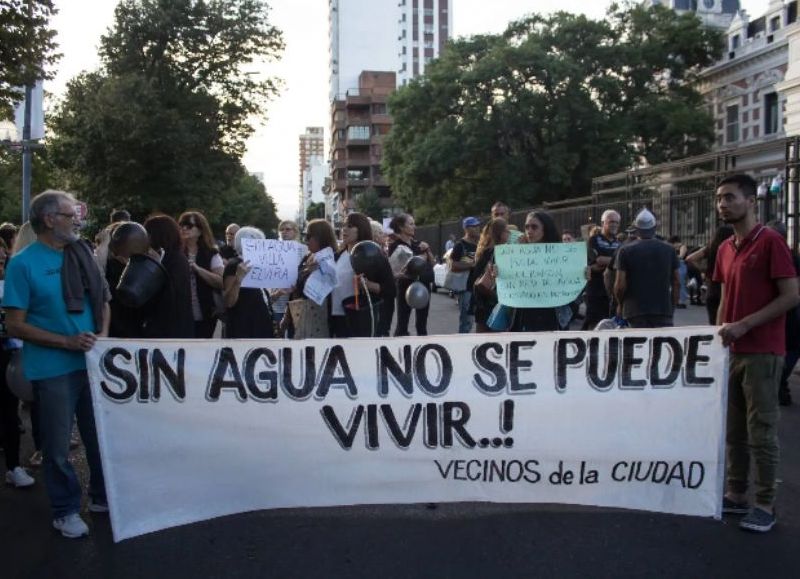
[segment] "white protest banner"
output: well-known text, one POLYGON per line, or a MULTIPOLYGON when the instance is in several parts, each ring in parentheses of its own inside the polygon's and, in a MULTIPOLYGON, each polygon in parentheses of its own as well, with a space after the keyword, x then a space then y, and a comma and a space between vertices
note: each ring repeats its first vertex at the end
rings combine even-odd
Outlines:
POLYGON ((720 518, 721 514, 727 353, 712 327, 620 331, 474 335, 342 340, 134 341, 99 339, 87 359, 115 540, 215 517, 266 508, 391 503, 478 501, 597 505, 720 518))
POLYGON ((285 289, 293 287, 296 283, 299 264, 306 252, 306 247, 296 241, 284 241, 273 239, 242 239, 242 257, 244 261, 250 261, 251 269, 242 282, 241 287, 269 289, 285 289))
POLYGON ((497 286, 498 301, 504 305, 521 308, 535 308, 556 307, 568 304, 576 299, 586 284, 585 273, 587 260, 585 243, 558 243, 504 244, 496 247, 494 257, 498 269, 497 286))
POLYGON ((311 273, 306 282, 303 291, 304 295, 316 303, 321 306, 326 298, 333 290, 336 286, 337 280, 336 275, 334 255, 333 250, 329 247, 327 247, 314 254, 314 258, 319 267, 318 269, 311 273))

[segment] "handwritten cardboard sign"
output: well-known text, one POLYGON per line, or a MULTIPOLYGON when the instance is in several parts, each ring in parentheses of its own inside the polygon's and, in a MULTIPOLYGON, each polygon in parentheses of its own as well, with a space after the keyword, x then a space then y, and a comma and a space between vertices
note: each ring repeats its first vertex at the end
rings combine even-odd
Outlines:
POLYGON ((242 239, 242 246, 243 259, 250 262, 252 269, 243 280, 241 288, 286 289, 294 286, 297 279, 299 264, 305 253, 305 247, 300 243, 293 241, 284 241, 272 239, 242 239))
POLYGON ((585 286, 586 244, 580 243, 526 244, 509 244, 497 246, 495 250, 495 261, 498 269, 497 288, 499 302, 504 305, 521 308, 538 308, 563 306, 575 300, 585 286))
POLYGON ((322 250, 314 254, 314 258, 319 268, 312 272, 308 278, 304 287, 304 295, 319 305, 323 305, 325 299, 333 290, 336 286, 337 282, 334 254, 330 247, 327 247, 322 250))

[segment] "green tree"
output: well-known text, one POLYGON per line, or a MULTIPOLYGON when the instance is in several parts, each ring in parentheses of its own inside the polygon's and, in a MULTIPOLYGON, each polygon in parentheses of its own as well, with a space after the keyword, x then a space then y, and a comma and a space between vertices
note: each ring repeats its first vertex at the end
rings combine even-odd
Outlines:
POLYGON ((56 44, 54 40, 56 33, 49 26, 49 20, 58 11, 54 8, 52 0, 0 0, 0 118, 9 118, 14 104, 25 96, 18 89, 39 80, 52 78, 52 72, 47 68, 55 63, 60 55, 55 53, 56 44))
POLYGON ((321 219, 325 217, 325 206, 324 202, 311 202, 306 211, 306 220, 321 219))
POLYGON ((245 173, 241 175, 231 188, 222 195, 225 201, 225 205, 216 219, 218 231, 230 223, 235 222, 242 226, 248 225, 258 227, 269 236, 275 236, 277 232, 278 219, 275 205, 273 199, 268 195, 264 186, 257 178, 245 173))
POLYGON ((277 58, 282 47, 281 33, 267 22, 267 5, 260 0, 123 0, 116 9, 114 24, 101 42, 101 70, 80 75, 69 83, 67 93, 52 118, 52 160, 66 175, 65 187, 76 190, 101 214, 115 207, 128 209, 138 220, 157 210, 173 215, 191 207, 202 210, 216 228, 229 220, 240 222, 251 218, 252 206, 267 211, 260 223, 268 227, 274 218, 274 204, 247 177, 240 161, 247 137, 252 133, 251 118, 265 113, 267 99, 276 92, 277 80, 256 78, 246 73, 249 66, 256 61, 277 58))
MULTIPOLYGON (((20 225, 21 217, 22 165, 21 153, 17 151, 11 151, 0 147, 0 222, 8 221, 20 225)), ((41 148, 33 150, 32 161, 32 191, 40 192, 53 187, 57 180, 54 174, 54 170, 49 160, 45 148, 41 148)))
POLYGON ((413 208, 419 222, 487 211, 493 201, 500 198, 518 208, 589 193, 593 176, 625 169, 642 157, 653 163, 705 150, 713 136, 711 119, 698 105, 701 99, 690 85, 699 69, 711 63, 721 50, 720 34, 703 27, 694 15, 678 15, 666 8, 627 4, 610 8, 609 20, 593 21, 583 16, 561 13, 546 17, 535 15, 510 25, 503 34, 477 36, 452 42, 421 78, 396 91, 390 102, 394 125, 384 147, 384 169, 401 204, 413 208))
POLYGON ((375 190, 370 188, 364 192, 357 195, 355 199, 356 210, 366 215, 372 219, 380 222, 383 215, 383 208, 381 204, 379 195, 375 190))

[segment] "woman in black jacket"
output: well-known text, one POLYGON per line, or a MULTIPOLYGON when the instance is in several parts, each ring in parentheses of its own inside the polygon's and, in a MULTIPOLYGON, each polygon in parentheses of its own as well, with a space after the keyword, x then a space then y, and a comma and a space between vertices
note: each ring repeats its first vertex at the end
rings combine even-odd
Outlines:
MULTIPOLYGON (((394 231, 395 239, 390 243, 388 253, 390 257, 401 245, 409 248, 414 256, 423 256, 426 265, 419 281, 429 286, 433 281, 433 267, 435 260, 431 249, 427 243, 419 241, 414 238, 416 228, 414 218, 407 214, 398 214, 392 220, 389 227, 394 231)), ((397 279, 397 324, 394 334, 396 336, 409 336, 408 325, 412 308, 407 303, 405 298, 406 290, 415 280, 401 274, 397 279)), ((427 321, 430 303, 426 307, 417 309, 415 323, 417 336, 427 335, 427 321)))
POLYGON ((214 292, 222 292, 222 275, 224 271, 224 264, 207 220, 202 213, 195 211, 186 211, 178 219, 184 244, 184 251, 190 266, 190 277, 191 303, 196 337, 205 339, 212 338, 217 321, 214 292))
POLYGON ((147 338, 195 338, 190 283, 190 265, 183 251, 183 246, 180 229, 176 221, 167 215, 154 215, 145 221, 144 226, 149 236, 152 249, 161 256, 161 263, 168 275, 168 282, 145 308, 143 336, 147 338))
MULTIPOLYGON (((557 313, 557 308, 516 308, 514 321, 511 331, 520 332, 556 331, 560 329, 557 313)), ((525 223, 525 236, 520 239, 520 243, 562 243, 561 234, 555 222, 548 213, 541 211, 533 211, 527 215, 525 223)))
POLYGON ((242 239, 265 239, 264 232, 254 227, 241 227, 235 235, 233 243, 237 256, 230 258, 225 267, 223 277, 223 296, 226 309, 226 321, 224 334, 226 338, 239 339, 274 338, 274 323, 267 290, 256 288, 242 288, 241 283, 251 268, 249 262, 243 262, 242 255, 242 239))
MULTIPOLYGON (((395 279, 387 259, 381 251, 375 258, 376 262, 366 273, 359 276, 359 289, 366 287, 371 301, 381 300, 374 336, 388 336, 394 311, 394 301, 396 294, 395 279)), ((347 216, 342 229, 342 239, 344 247, 337 257, 337 271, 351 271, 350 254, 358 242, 373 240, 372 226, 368 217, 360 213, 352 213, 347 216)), ((368 332, 354 330, 355 324, 347 324, 347 316, 356 315, 355 312, 348 313, 340 304, 332 304, 332 328, 336 337, 373 337, 371 325, 368 332)), ((353 293, 352 274, 346 275, 338 282, 349 285, 338 292, 334 290, 337 295, 353 293)), ((361 306, 367 301, 367 296, 360 296, 361 306)))

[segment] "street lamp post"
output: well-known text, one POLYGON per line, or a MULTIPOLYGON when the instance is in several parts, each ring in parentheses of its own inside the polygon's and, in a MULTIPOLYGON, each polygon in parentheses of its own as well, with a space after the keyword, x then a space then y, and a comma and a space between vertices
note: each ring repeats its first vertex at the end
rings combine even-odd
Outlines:
POLYGON ((24 119, 23 124, 22 147, 22 223, 28 221, 32 178, 32 151, 31 134, 32 98, 33 86, 28 83, 25 88, 24 119))

